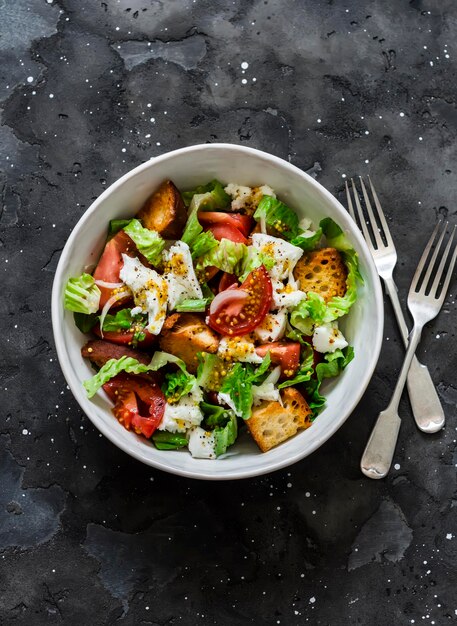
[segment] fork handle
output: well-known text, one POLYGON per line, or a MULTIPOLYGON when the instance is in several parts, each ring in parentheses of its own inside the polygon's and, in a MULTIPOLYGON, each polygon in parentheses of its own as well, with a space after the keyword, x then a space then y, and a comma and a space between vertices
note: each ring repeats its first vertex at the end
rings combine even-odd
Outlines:
POLYGON ((386 410, 380 413, 368 441, 361 459, 361 471, 368 477, 374 479, 380 479, 386 476, 390 468, 398 437, 401 421, 396 411, 386 410))
MULTIPOLYGON (((426 433, 434 433, 440 430, 445 424, 445 415, 428 368, 424 365, 420 363, 416 356, 414 356, 408 374, 407 383, 407 387, 414 418, 417 426, 422 431, 426 433)), ((398 296, 398 290, 392 277, 384 278, 386 290, 391 300, 403 341, 406 349, 408 346, 408 330, 398 296)))

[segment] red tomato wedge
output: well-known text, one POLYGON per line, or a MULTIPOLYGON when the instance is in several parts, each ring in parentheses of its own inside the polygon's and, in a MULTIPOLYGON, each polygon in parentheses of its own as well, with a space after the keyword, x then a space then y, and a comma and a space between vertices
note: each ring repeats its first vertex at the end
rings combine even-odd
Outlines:
POLYGON ((293 376, 298 369, 300 364, 300 343, 296 342, 271 342, 273 343, 266 344, 256 347, 256 352, 259 356, 264 357, 269 352, 273 364, 280 365, 283 374, 287 377, 293 376))
MULTIPOLYGON (((120 345, 132 345, 134 338, 134 332, 124 329, 117 331, 104 331, 102 336, 99 323, 92 329, 95 335, 108 341, 120 345)), ((147 348, 153 345, 157 338, 157 337, 145 329, 142 332, 144 333, 145 337, 143 341, 138 341, 138 348, 147 348)))
POLYGON ((216 225, 231 226, 238 229, 246 238, 249 234, 252 227, 253 219, 246 215, 242 215, 238 213, 218 212, 206 212, 202 211, 198 213, 198 219, 201 225, 205 228, 216 225))
MULTIPOLYGON (((120 283, 119 273, 123 266, 122 254, 124 253, 130 256, 138 256, 142 259, 135 245, 128 235, 122 229, 111 239, 106 244, 93 275, 95 281, 102 281, 106 283, 120 283)), ((101 295, 99 307, 100 311, 113 294, 113 289, 106 286, 98 285, 101 291, 101 295)), ((127 297, 116 302, 113 307, 118 306, 126 301, 127 297)))
POLYGON ((218 292, 221 292, 229 288, 238 284, 238 280, 236 276, 235 275, 224 272, 221 278, 219 283, 218 292))
POLYGON ((219 241, 223 239, 227 239, 233 242, 238 243, 248 244, 247 238, 243 235, 239 229, 230 225, 218 224, 216 225, 210 226, 205 230, 212 232, 213 236, 219 241))
POLYGON ((251 272, 240 287, 233 287, 218 294, 211 304, 209 318, 209 326, 223 335, 234 336, 244 335, 252 331, 262 322, 269 310, 272 298, 272 284, 267 271, 263 265, 251 272))
POLYGON ((164 415, 166 400, 159 386, 150 379, 124 373, 120 373, 102 386, 115 405, 112 410, 114 415, 124 426, 128 430, 132 429, 137 433, 149 438, 160 424, 164 415))

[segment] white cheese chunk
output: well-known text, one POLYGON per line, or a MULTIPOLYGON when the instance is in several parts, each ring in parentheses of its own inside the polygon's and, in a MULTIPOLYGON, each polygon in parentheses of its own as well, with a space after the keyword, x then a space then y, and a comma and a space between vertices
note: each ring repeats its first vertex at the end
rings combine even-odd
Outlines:
POLYGON ((283 308, 288 309, 295 307, 306 297, 306 293, 300 290, 295 288, 296 284, 295 281, 285 284, 280 281, 272 280, 272 287, 273 289, 271 309, 283 308))
POLYGON ((199 403, 193 395, 192 393, 182 398, 175 404, 166 403, 164 415, 158 429, 174 433, 179 432, 184 432, 193 426, 199 426, 204 417, 200 409, 199 403))
POLYGON ((291 244, 283 239, 260 233, 254 233, 252 236, 252 244, 258 251, 268 255, 275 259, 275 265, 268 271, 273 280, 285 280, 293 270, 296 264, 303 254, 303 250, 299 247, 291 244))
POLYGON ((253 188, 246 186, 238 185, 234 183, 229 183, 225 188, 225 192, 232 197, 231 208, 234 211, 238 211, 244 209, 248 209, 255 210, 260 202, 261 198, 265 195, 276 197, 274 190, 267 185, 263 185, 253 188))
POLYGON ((148 313, 148 324, 146 328, 151 334, 158 335, 162 328, 166 316, 168 287, 166 281, 154 270, 146 267, 140 262, 138 258, 132 258, 122 253, 124 265, 120 271, 120 278, 132 291, 134 298, 136 312, 148 313))
POLYGON ((164 251, 163 255, 166 266, 164 277, 168 285, 168 306, 170 310, 174 310, 179 303, 186 299, 199 299, 203 298, 202 291, 194 270, 190 250, 188 245, 182 241, 177 241, 169 250, 164 251))
POLYGON ((188 448, 193 458, 202 458, 212 459, 216 458, 215 445, 215 437, 213 433, 205 430, 198 426, 191 429, 188 434, 188 448))
POLYGON ((286 310, 282 309, 275 313, 267 314, 261 324, 255 329, 254 333, 256 336, 262 343, 273 342, 277 341, 282 338, 286 330, 287 318, 287 314, 286 310))
POLYGON ((325 324, 315 327, 312 342, 316 351, 323 353, 333 353, 338 349, 342 349, 346 347, 348 343, 339 329, 336 322, 330 322, 332 323, 325 324))
POLYGON ((222 359, 229 360, 252 363, 262 363, 263 359, 255 352, 255 344, 247 334, 246 336, 234 337, 223 337, 220 342, 217 353, 222 359))

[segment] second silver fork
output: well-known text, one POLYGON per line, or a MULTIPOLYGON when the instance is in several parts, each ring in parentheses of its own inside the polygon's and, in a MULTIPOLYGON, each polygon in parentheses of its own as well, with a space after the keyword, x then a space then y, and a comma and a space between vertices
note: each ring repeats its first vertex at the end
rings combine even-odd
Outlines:
MULTIPOLYGON (((387 293, 390 297, 404 344, 408 348, 408 330, 398 297, 398 291, 393 278, 393 273, 397 260, 397 253, 383 212, 377 194, 369 177, 369 183, 377 214, 376 218, 363 180, 360 176, 360 182, 373 237, 369 232, 357 189, 353 180, 351 180, 354 199, 361 229, 371 253, 380 277, 383 279, 387 293), (378 223, 385 238, 384 242, 377 225, 378 223)), ((426 433, 435 433, 443 427, 445 422, 445 415, 428 369, 414 356, 408 373, 407 388, 415 421, 419 429, 426 433)), ((357 220, 347 182, 346 189, 349 214, 357 224, 357 220)))

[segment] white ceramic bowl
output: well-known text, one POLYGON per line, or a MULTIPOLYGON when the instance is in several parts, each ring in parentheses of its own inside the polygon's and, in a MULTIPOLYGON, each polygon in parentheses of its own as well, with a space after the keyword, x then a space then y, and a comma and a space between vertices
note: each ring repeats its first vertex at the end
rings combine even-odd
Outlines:
POLYGON ((82 409, 100 431, 117 446, 138 460, 162 470, 188 477, 213 480, 237 479, 264 474, 292 464, 310 454, 332 436, 352 412, 367 387, 377 362, 381 346, 383 327, 383 304, 378 276, 365 242, 341 204, 324 188, 312 178, 284 160, 254 149, 228 144, 207 144, 188 147, 164 154, 135 168, 112 185, 94 202, 77 223, 62 252, 54 280, 52 298, 52 321, 58 357, 67 382, 82 409), (109 220, 133 216, 162 181, 171 178, 180 189, 191 189, 214 178, 249 186, 268 184, 275 190, 279 198, 296 210, 300 216, 308 216, 316 223, 325 216, 330 216, 345 230, 359 255, 361 270, 365 282, 360 291, 360 297, 345 321, 344 330, 346 336, 355 349, 355 359, 337 379, 325 383, 324 392, 328 399, 326 407, 310 428, 266 453, 261 453, 246 432, 224 457, 217 460, 193 459, 187 451, 160 451, 147 441, 124 428, 111 413, 111 403, 102 391, 89 401, 80 382, 94 374, 88 362, 81 357, 80 350, 87 338, 75 327, 72 314, 63 309, 63 295, 65 283, 70 276, 79 275, 85 267, 96 262, 102 250, 109 220))

